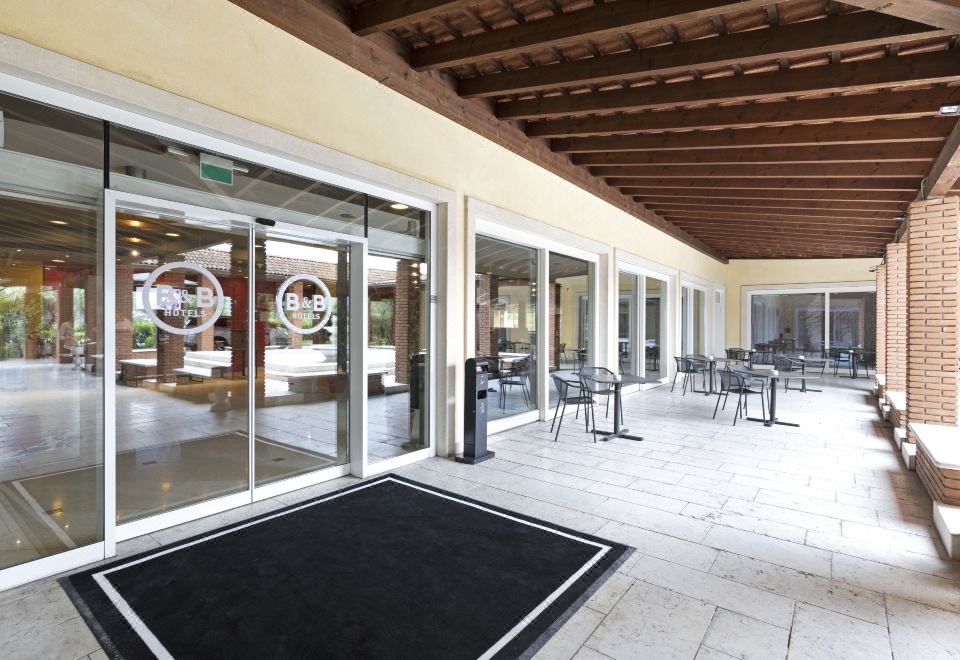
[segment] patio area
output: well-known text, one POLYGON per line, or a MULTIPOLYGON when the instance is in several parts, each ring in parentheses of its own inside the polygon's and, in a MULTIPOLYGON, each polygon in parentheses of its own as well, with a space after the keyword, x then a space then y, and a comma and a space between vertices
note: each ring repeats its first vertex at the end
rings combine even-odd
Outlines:
MULTIPOLYGON (((890 658, 953 658, 960 650, 956 633, 960 626, 960 564, 948 561, 931 525, 929 500, 915 474, 904 469, 869 390, 870 380, 827 377, 821 393, 781 392, 780 415, 800 427, 770 427, 743 421, 732 427, 733 407, 711 419, 715 398, 659 388, 625 397, 626 425, 647 438, 643 443, 620 440, 598 444, 569 418, 555 444, 547 422, 525 426, 490 439, 497 458, 473 467, 437 457, 398 471, 404 476, 518 512, 627 544, 638 549, 538 654, 540 658, 890 658)), ((0 595, 0 657, 106 658, 57 583, 45 580, 0 595)), ((118 552, 126 556, 356 482, 345 478, 123 543, 118 552)))

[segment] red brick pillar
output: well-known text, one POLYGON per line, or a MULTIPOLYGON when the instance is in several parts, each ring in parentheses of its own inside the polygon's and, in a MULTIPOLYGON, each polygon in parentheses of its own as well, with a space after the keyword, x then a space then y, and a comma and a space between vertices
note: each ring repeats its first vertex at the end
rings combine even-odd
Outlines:
POLYGON ((887 246, 886 255, 886 309, 887 313, 886 330, 886 390, 893 392, 906 392, 906 351, 907 329, 907 285, 906 281, 907 243, 895 243, 887 246))
MULTIPOLYGON (((157 372, 158 382, 164 383, 175 382, 176 378, 174 370, 184 367, 184 335, 176 334, 157 328, 157 372)), ((181 273, 168 272, 160 279, 162 284, 180 288, 184 286, 185 276, 181 273)), ((157 310, 157 316, 167 324, 175 328, 184 327, 184 317, 179 314, 175 315, 157 310)))
MULTIPOLYGON (((958 224, 960 213, 960 198, 948 197, 939 199, 914 202, 909 206, 908 255, 908 306, 907 371, 906 386, 908 415, 911 422, 950 425, 957 425, 958 315, 958 262, 960 255, 958 224)), ((908 440, 916 441, 909 433, 908 440)))
POLYGON ((395 378, 397 383, 410 383, 410 356, 420 351, 421 347, 420 335, 422 308, 422 291, 419 262, 411 260, 398 260, 396 267, 396 281, 394 307, 395 378))
POLYGON ((476 294, 475 298, 476 310, 476 326, 475 331, 476 355, 483 356, 488 356, 492 354, 491 341, 492 336, 491 329, 491 311, 490 307, 491 301, 492 277, 485 274, 477 274, 476 279, 476 294))
MULTIPOLYGON (((876 269, 876 373, 886 376, 886 264, 879 264, 876 269)), ((877 390, 882 397, 885 386, 881 385, 877 390)))
MULTIPOLYGON (((117 363, 116 368, 119 369, 119 360, 131 358, 133 354, 133 331, 132 318, 133 314, 134 276, 135 268, 131 265, 118 264, 116 268, 115 305, 115 347, 117 363)), ((88 288, 86 296, 90 297, 90 289, 88 288)))
POLYGON ((555 282, 549 284, 549 306, 548 317, 551 321, 549 331, 551 364, 556 365, 559 370, 561 366, 560 335, 560 329, 559 320, 561 305, 561 286, 555 282))

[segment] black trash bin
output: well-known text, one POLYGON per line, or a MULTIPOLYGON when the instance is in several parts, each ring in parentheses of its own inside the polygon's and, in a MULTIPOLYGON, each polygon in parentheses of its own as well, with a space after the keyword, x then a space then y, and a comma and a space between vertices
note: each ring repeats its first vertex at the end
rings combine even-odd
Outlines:
POLYGON ((457 457, 456 461, 470 464, 475 464, 494 457, 494 452, 487 451, 487 394, 489 371, 489 362, 483 358, 470 358, 466 360, 465 389, 464 436, 464 453, 462 457, 457 457))

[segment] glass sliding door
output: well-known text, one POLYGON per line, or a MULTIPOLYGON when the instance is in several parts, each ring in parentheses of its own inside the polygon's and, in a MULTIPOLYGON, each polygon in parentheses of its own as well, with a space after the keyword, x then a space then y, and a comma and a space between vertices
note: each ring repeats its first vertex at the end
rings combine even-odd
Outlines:
POLYGON ((639 361, 639 327, 641 320, 639 305, 639 281, 643 278, 632 273, 620 272, 618 276, 618 286, 619 290, 617 336, 618 367, 621 373, 640 375, 642 366, 639 361))
POLYGON ((254 463, 255 485, 259 486, 349 462, 349 361, 350 307, 347 303, 350 277, 349 246, 325 245, 319 241, 275 236, 270 230, 258 228, 255 246, 256 285, 254 414, 255 442, 254 463))
POLYGON ((496 397, 488 408, 488 419, 498 419, 537 409, 537 373, 536 352, 538 312, 537 307, 537 285, 538 253, 536 249, 476 235, 475 310, 475 356, 487 358, 491 366, 490 398, 496 397))
POLYGON ((705 293, 700 289, 690 286, 683 286, 682 290, 681 311, 681 351, 683 355, 703 355, 705 351, 705 293))
POLYGON ((248 341, 249 225, 210 215, 197 218, 179 209, 125 207, 118 203, 116 218, 116 363, 111 367, 116 373, 116 498, 118 523, 130 522, 249 489, 248 341))
MULTIPOLYGON (((0 95, 0 292, 0 571, 39 559, 45 559, 104 540, 104 373, 103 280, 102 164, 103 160, 102 122, 7 95, 0 95)), ((13 570, 0 584, 16 584, 13 570)))
POLYGON ((667 323, 667 282, 649 276, 643 278, 645 282, 644 293, 644 347, 643 351, 644 371, 644 376, 649 379, 659 379, 665 377, 668 371, 668 357, 666 353, 667 323))
POLYGON ((830 320, 830 348, 861 348, 869 352, 876 351, 876 292, 830 292, 829 297, 830 320))

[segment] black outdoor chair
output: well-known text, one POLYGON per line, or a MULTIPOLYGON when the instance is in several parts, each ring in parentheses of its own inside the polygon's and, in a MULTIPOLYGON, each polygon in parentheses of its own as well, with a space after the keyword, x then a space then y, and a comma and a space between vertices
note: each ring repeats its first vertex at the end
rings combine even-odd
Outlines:
POLYGON ((784 385, 784 391, 789 390, 789 374, 793 373, 798 374, 803 374, 805 368, 803 361, 784 355, 775 355, 773 359, 775 369, 780 372, 784 385))
POLYGON ((695 379, 697 374, 702 375, 704 382, 704 387, 706 387, 706 363, 695 358, 687 357, 675 357, 677 369, 673 381, 671 389, 673 393, 677 378, 681 374, 683 374, 682 391, 682 395, 685 395, 689 378, 692 376, 691 391, 698 392, 695 387, 695 379))
POLYGON ((720 376, 720 387, 713 417, 715 420, 722 397, 724 411, 730 393, 734 393, 738 398, 737 407, 734 418, 733 425, 735 426, 739 417, 748 414, 748 403, 750 395, 760 395, 763 419, 766 420, 766 408, 765 404, 766 392, 766 381, 762 379, 752 378, 745 374, 734 369, 724 369, 719 372, 720 376))
MULTIPOLYGON (((597 443, 597 432, 595 420, 595 412, 594 408, 595 400, 594 396, 610 396, 612 390, 607 384, 598 382, 591 378, 591 373, 585 373, 581 372, 579 375, 582 391, 589 394, 590 403, 589 408, 585 408, 585 414, 589 414, 589 428, 592 429, 594 443, 597 443)), ((583 370, 594 369, 600 369, 598 368, 586 368, 583 370)))
POLYGON ((836 377, 841 366, 850 370, 851 377, 853 372, 853 352, 849 349, 835 348, 831 348, 828 353, 828 359, 833 362, 834 375, 836 377))
POLYGON ((501 410, 504 410, 506 405, 506 387, 509 386, 511 390, 515 386, 519 386, 524 399, 525 405, 529 407, 530 403, 530 397, 528 388, 529 368, 529 358, 520 358, 507 365, 501 357, 499 362, 498 369, 500 375, 499 386, 499 401, 501 410))
MULTIPOLYGON (((612 386, 594 381, 591 381, 593 385, 600 388, 591 387, 590 390, 594 396, 606 396, 606 406, 605 417, 609 416, 610 399, 615 395, 615 390, 612 386)), ((584 367, 579 371, 580 376, 589 376, 601 374, 606 375, 617 375, 612 371, 603 367, 584 367)), ((623 411, 621 406, 621 423, 623 423, 623 411)))
POLYGON ((550 374, 558 391, 558 399, 551 427, 552 433, 559 412, 559 423, 556 430, 555 441, 557 441, 567 404, 576 404, 575 420, 578 417, 580 406, 584 405, 585 415, 585 431, 589 431, 590 413, 585 406, 592 406, 594 402, 593 397, 584 389, 582 381, 575 382, 566 380, 555 374, 550 374))

